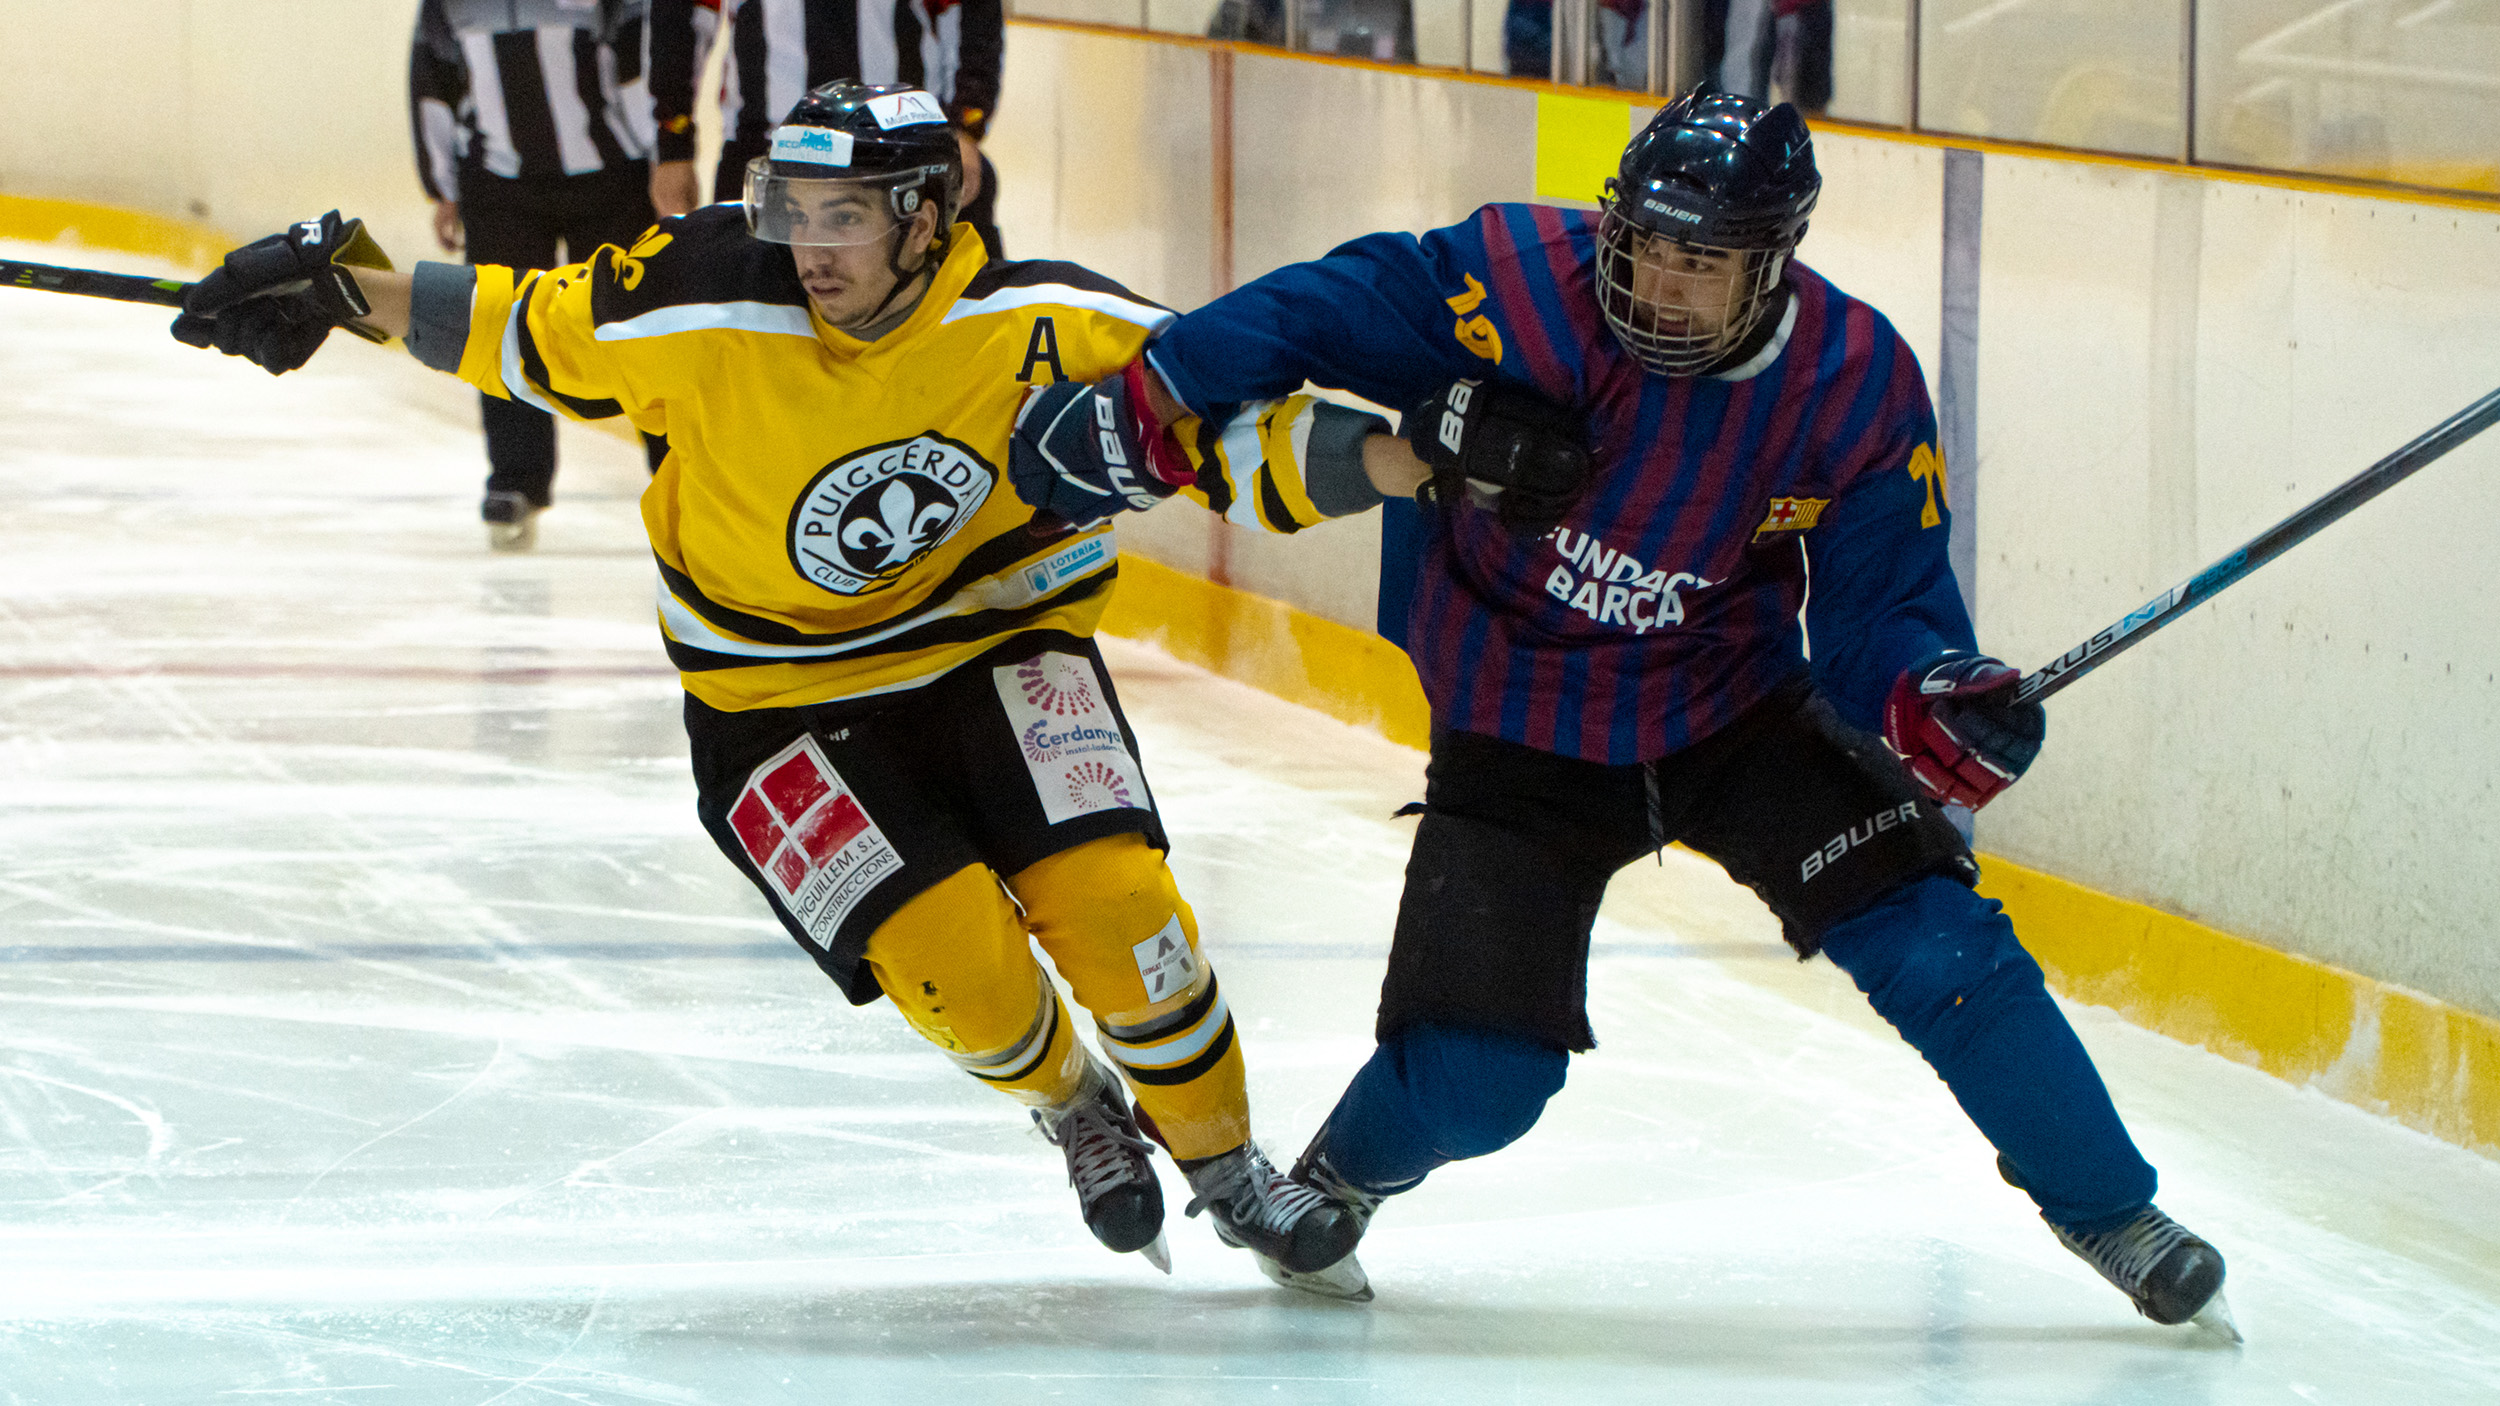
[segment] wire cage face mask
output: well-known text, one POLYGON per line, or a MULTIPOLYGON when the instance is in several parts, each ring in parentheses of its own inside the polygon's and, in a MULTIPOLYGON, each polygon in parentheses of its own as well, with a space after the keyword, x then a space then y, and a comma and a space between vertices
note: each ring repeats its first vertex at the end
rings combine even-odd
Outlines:
POLYGON ((874 244, 890 238, 925 206, 925 189, 944 179, 945 167, 928 167, 860 176, 804 177, 775 174, 771 157, 756 157, 748 163, 742 201, 749 230, 758 240, 791 246, 840 247, 874 244))
POLYGON ((1738 249, 1684 242, 1641 226, 1610 207, 1601 219, 1596 252, 1596 283, 1603 316, 1621 345, 1651 372, 1662 375, 1695 375, 1710 369, 1751 334, 1772 302, 1787 263, 1788 249, 1738 249), (1680 251, 1724 257, 1734 271, 1678 275, 1667 268, 1680 251), (1659 265, 1648 280, 1640 276, 1645 258, 1659 265))

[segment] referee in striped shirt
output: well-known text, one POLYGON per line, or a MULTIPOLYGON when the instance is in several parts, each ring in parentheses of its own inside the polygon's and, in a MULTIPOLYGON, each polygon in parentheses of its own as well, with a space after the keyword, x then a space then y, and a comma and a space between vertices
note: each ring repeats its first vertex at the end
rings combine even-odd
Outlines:
MULTIPOLYGON (((655 219, 648 195, 651 118, 642 72, 646 0, 422 0, 412 50, 409 90, 422 184, 435 205, 436 235, 447 252, 465 249, 468 262, 538 270, 585 258, 601 244, 629 245, 655 219)), ((490 472, 482 508, 491 548, 527 551, 535 542, 535 518, 550 502, 556 455, 553 417, 520 402, 481 396, 490 472)), ((655 468, 667 444, 646 435, 646 453, 655 468)))
POLYGON ((904 83, 931 93, 944 107, 964 152, 965 187, 958 219, 974 227, 994 259, 1005 257, 995 222, 995 169, 978 147, 999 98, 1004 38, 1003 0, 649 0, 649 88, 657 130, 651 197, 662 215, 682 214, 698 203, 692 116, 699 73, 720 27, 729 27, 732 48, 721 91, 724 142, 714 182, 714 200, 738 201, 748 160, 763 154, 769 130, 813 87, 842 78, 870 84, 904 83))

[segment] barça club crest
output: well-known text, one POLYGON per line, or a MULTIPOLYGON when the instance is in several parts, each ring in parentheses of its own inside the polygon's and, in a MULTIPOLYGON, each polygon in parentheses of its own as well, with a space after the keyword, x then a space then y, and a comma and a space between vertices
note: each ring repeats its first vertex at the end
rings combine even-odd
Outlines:
POLYGON ((863 595, 891 583, 980 510, 998 479, 997 471, 969 447, 934 433, 872 447, 826 467, 812 480, 794 508, 789 527, 789 549, 794 568, 807 579, 837 595, 863 595))

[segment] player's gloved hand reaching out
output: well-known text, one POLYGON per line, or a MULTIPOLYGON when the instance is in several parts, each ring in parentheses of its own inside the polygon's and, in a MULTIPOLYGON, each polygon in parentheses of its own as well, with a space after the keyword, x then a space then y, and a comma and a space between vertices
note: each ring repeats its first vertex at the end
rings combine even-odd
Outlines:
POLYGON ((1149 373, 1142 357, 1117 375, 1092 384, 1060 383, 1033 387, 1019 411, 1009 446, 1008 476, 1018 496, 1036 511, 1036 526, 1090 526, 1122 511, 1146 509, 1196 480, 1195 471, 1155 411, 1144 380, 1149 373))
POLYGON ((1883 739, 1902 759, 1921 789, 1938 802, 1978 809, 2020 777, 2037 756, 2045 734, 2045 710, 2038 702, 2014 703, 2020 671, 1990 656, 1948 651, 1913 664, 1896 681, 1884 706, 1883 739))
POLYGON ((1412 409, 1403 420, 1404 435, 1432 474, 1428 487, 1432 500, 1446 505, 1461 502, 1469 492, 1493 508, 1508 526, 1541 533, 1557 525, 1579 498, 1590 476, 1591 460, 1581 415, 1531 392, 1502 382, 1461 380, 1412 409))
POLYGON ((229 252, 220 267, 192 286, 170 331, 178 341, 246 358, 275 375, 305 365, 334 327, 344 326, 371 341, 387 341, 387 336, 358 322, 372 312, 351 268, 390 269, 390 261, 357 219, 343 218, 336 210, 229 252))

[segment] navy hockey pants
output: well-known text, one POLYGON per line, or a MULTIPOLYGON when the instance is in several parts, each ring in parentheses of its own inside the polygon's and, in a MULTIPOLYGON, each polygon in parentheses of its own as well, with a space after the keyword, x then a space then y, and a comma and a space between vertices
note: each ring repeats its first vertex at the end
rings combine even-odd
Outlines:
MULTIPOLYGON (((2152 1200, 2157 1178, 2124 1129, 2089 1056, 2046 992, 2038 966, 2020 946, 1998 905, 1950 878, 1931 876, 1912 881, 1827 931, 1822 950, 1940 1075, 1969 1117, 2019 1173, 2045 1218, 2078 1234, 2115 1228, 2152 1200)), ((1407 1189, 1443 1163, 1495 1151, 1527 1132, 1563 1082, 1568 1054, 1517 1036, 1439 1024, 1411 1025, 1381 1045, 1355 1077, 1327 1122, 1327 1144, 1334 1169, 1357 1186, 1385 1192, 1407 1189)))

